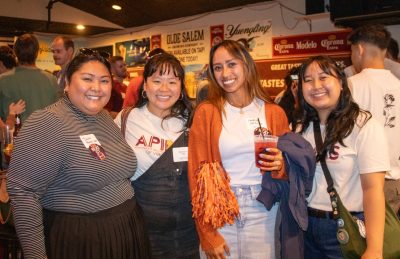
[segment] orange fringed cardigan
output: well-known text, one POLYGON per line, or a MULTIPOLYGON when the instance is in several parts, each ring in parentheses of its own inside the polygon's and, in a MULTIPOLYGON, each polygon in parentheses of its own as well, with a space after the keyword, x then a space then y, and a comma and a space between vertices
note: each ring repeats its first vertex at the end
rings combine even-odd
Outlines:
MULTIPOLYGON (((197 108, 194 114, 192 126, 190 129, 188 149, 189 153, 188 162, 188 176, 190 191, 192 192, 196 182, 195 173, 203 161, 208 162, 221 162, 221 156, 219 150, 219 139, 222 128, 222 118, 216 107, 207 102, 202 102, 197 108)), ((272 133, 274 135, 280 136, 289 131, 288 120, 283 110, 278 105, 266 103, 265 106, 265 111, 268 128, 272 133)), ((197 229, 203 251, 220 246, 224 241, 223 237, 210 224, 206 225, 202 224, 196 219, 195 220, 197 229)))

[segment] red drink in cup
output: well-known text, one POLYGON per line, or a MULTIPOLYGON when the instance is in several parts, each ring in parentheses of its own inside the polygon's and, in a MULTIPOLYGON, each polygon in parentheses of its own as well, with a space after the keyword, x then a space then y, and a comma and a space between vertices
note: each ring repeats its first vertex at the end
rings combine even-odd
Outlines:
POLYGON ((261 136, 263 135, 254 135, 255 153, 255 158, 256 166, 259 167, 261 166, 258 161, 263 159, 259 157, 260 152, 261 153, 266 153, 272 155, 274 155, 274 152, 266 152, 266 148, 277 148, 278 137, 277 136, 269 135, 261 136))

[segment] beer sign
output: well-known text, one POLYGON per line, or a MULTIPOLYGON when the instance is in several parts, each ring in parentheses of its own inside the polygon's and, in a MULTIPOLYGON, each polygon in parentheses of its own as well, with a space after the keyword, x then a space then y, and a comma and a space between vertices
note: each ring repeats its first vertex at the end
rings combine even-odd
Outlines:
POLYGON ((328 32, 324 33, 306 34, 291 36, 279 37, 275 37, 272 39, 273 45, 273 57, 294 57, 316 55, 346 54, 351 53, 351 45, 347 40, 348 34, 351 32, 348 30, 341 30, 343 31, 328 32))

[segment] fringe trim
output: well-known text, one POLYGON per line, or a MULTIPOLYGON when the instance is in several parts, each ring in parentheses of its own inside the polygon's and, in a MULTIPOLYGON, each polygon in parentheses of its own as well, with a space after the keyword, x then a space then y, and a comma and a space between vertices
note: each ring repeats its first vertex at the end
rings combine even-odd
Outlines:
POLYGON ((193 217, 199 220, 203 224, 211 224, 213 228, 217 229, 225 225, 226 223, 233 224, 235 219, 239 216, 239 207, 236 198, 229 185, 230 179, 223 167, 219 162, 210 162, 212 163, 202 162, 195 174, 196 184, 193 190, 192 200, 193 210, 193 217))

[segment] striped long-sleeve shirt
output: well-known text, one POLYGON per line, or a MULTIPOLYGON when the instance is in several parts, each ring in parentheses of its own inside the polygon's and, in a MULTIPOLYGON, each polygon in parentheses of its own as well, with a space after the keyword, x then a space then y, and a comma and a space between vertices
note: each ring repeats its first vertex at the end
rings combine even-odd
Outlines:
POLYGON ((134 193, 129 180, 136 170, 136 159, 133 152, 122 136, 119 130, 105 110, 94 116, 85 115, 71 103, 68 98, 65 97, 58 102, 42 110, 34 112, 25 122, 16 141, 8 173, 8 190, 14 211, 16 230, 21 243, 25 258, 46 258, 44 239, 42 208, 57 211, 76 213, 92 213, 116 206, 133 197, 134 193), (90 151, 89 144, 97 143, 103 149, 104 159, 90 151))

